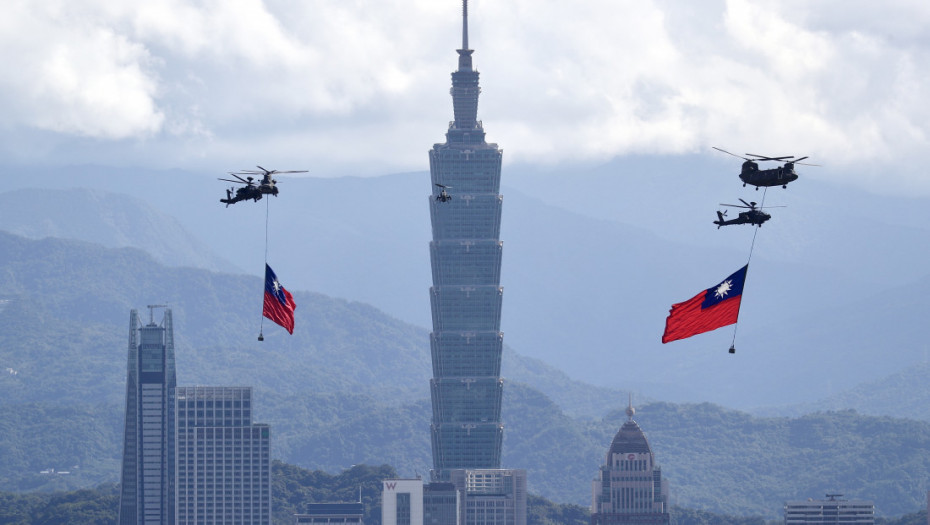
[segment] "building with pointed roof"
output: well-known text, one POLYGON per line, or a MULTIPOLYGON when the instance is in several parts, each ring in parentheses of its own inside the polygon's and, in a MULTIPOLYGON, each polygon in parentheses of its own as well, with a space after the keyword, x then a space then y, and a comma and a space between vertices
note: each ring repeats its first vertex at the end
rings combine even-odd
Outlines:
POLYGON ((637 524, 666 525, 670 523, 667 481, 662 478, 661 469, 656 463, 653 452, 643 431, 633 419, 634 411, 631 400, 626 412, 628 419, 620 428, 613 439, 598 477, 593 483, 592 492, 591 525, 637 524))
POLYGON ((445 143, 435 144, 429 153, 432 194, 429 199, 432 230, 430 250, 433 285, 430 289, 432 331, 430 335, 433 376, 430 382, 432 406, 431 439, 433 462, 432 481, 450 481, 452 471, 460 469, 500 469, 503 431, 501 408, 503 385, 500 373, 503 334, 500 325, 503 289, 500 285, 502 245, 499 239, 502 199, 499 193, 502 153, 496 144, 487 144, 481 121, 476 119, 479 92, 478 73, 472 66, 472 50, 468 48, 467 0, 463 4, 462 49, 458 49, 458 69, 452 73, 453 120, 449 125, 445 143))

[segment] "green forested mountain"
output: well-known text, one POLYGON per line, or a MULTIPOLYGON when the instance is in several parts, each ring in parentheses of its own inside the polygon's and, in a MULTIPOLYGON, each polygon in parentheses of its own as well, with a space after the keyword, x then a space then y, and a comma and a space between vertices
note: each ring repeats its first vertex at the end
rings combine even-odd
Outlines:
MULTIPOLYGON (((428 379, 430 375, 427 331, 400 322, 367 305, 296 290, 297 328, 293 336, 266 322, 264 343, 257 342, 262 284, 258 278, 163 266, 138 249, 109 249, 83 242, 48 239, 36 241, 0 232, 0 490, 62 490, 118 481, 129 309, 168 303, 174 312, 179 384, 253 385, 256 420, 272 424, 274 457, 305 468, 341 472, 354 464, 392 465, 401 476, 425 475, 430 467, 428 379), (52 468, 69 474, 39 474, 52 468)), ((729 515, 779 516, 783 501, 840 492, 856 498, 875 499, 879 514, 891 517, 922 508, 930 475, 930 423, 861 415, 849 411, 819 413, 797 418, 761 418, 709 404, 650 403, 638 408, 637 415, 669 480, 675 505, 729 515)), ((506 361, 504 467, 527 468, 531 492, 558 502, 589 505, 591 482, 624 415, 625 396, 596 389, 582 402, 584 388, 512 352, 506 361), (560 399, 602 406, 605 417, 578 417, 563 410, 560 399)))

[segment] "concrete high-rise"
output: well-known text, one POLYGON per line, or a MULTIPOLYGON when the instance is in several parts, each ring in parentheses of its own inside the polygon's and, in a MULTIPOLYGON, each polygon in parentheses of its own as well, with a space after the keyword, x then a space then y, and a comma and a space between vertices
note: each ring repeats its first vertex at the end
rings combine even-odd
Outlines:
POLYGON ((500 374, 502 339, 500 324, 503 289, 500 285, 502 244, 499 238, 502 198, 499 193, 502 152, 495 144, 487 144, 481 121, 476 119, 479 92, 478 73, 472 66, 472 50, 468 48, 467 3, 463 2, 462 48, 458 50, 458 68, 452 75, 453 120, 449 125, 445 143, 434 145, 429 154, 432 194, 430 201, 432 236, 430 247, 433 286, 430 290, 432 317, 431 347, 433 374, 430 384, 432 404, 431 439, 433 459, 431 478, 435 481, 450 481, 450 471, 457 469, 495 469, 500 467, 502 438, 501 407, 503 384, 500 374))
POLYGON ((176 383, 173 331, 171 310, 166 308, 161 325, 154 322, 154 310, 162 306, 149 306, 150 314, 149 324, 142 326, 136 309, 130 311, 126 404, 119 515, 119 525, 174 525, 174 430, 172 393, 176 383))
POLYGON ((461 502, 459 524, 464 525, 527 525, 527 501, 526 472, 522 469, 468 469, 451 471, 452 484, 459 490, 461 502))
POLYGON ((177 525, 186 525, 222 523, 232 525, 270 525, 272 519, 271 486, 270 430, 267 424, 252 424, 251 387, 220 387, 180 387, 176 388, 177 440, 177 521, 177 525))
POLYGON ((633 418, 635 412, 631 402, 627 409, 628 421, 621 426, 614 438, 598 477, 593 483, 592 494, 591 525, 639 524, 644 525, 666 525, 670 523, 667 481, 662 478, 660 467, 656 464, 654 455, 643 432, 633 418))

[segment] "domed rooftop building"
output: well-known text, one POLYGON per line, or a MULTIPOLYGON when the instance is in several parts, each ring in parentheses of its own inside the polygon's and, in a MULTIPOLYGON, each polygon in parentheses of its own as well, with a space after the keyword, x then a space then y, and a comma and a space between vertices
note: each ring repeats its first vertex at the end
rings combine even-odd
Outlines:
POLYGON ((651 448, 645 435, 633 418, 634 412, 631 399, 627 411, 628 420, 623 424, 613 439, 598 478, 594 480, 592 490, 591 525, 633 524, 666 525, 670 523, 667 481, 662 479, 661 468, 656 464, 651 448))

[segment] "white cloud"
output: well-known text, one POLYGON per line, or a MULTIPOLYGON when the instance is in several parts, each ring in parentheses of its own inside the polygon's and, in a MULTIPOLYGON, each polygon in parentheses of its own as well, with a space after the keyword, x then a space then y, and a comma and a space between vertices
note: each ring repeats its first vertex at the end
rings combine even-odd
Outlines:
POLYGON ((66 134, 111 139, 150 135, 160 129, 164 116, 156 106, 157 81, 149 69, 150 56, 144 48, 108 26, 95 23, 90 19, 66 13, 65 4, 47 3, 32 3, 23 1, 10 3, 0 30, 0 45, 6 70, 0 78, 0 87, 5 113, 17 124, 66 134))
MULTIPOLYGON (((490 139, 505 148, 507 161, 553 161, 604 159, 626 153, 673 154, 708 150, 711 145, 758 153, 807 155, 830 166, 873 166, 930 192, 930 182, 913 168, 927 147, 930 130, 930 79, 921 73, 930 49, 930 6, 904 0, 876 5, 855 5, 837 0, 721 0, 697 3, 680 0, 509 0, 471 0, 470 41, 484 91, 479 109, 490 139)), ((426 150, 441 138, 452 112, 448 88, 460 41, 461 22, 459 1, 402 0, 152 0, 141 3, 96 0, 31 2, 15 0, 0 26, 0 52, 7 69, 0 83, 7 128, 54 131, 44 138, 92 137, 102 164, 127 139, 143 145, 132 150, 141 163, 198 162, 218 168, 267 157, 288 161, 311 159, 335 173, 362 169, 378 172, 426 168, 426 150)))

